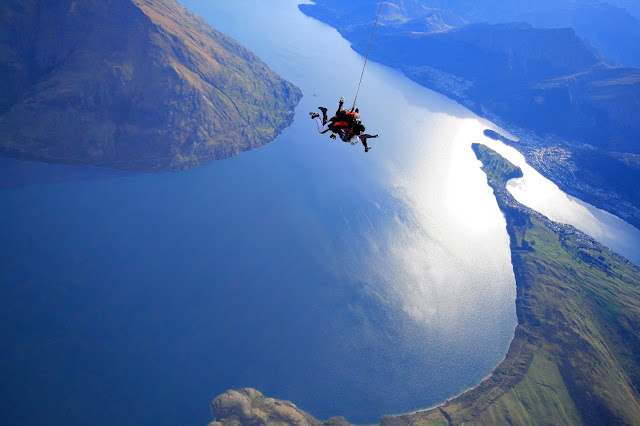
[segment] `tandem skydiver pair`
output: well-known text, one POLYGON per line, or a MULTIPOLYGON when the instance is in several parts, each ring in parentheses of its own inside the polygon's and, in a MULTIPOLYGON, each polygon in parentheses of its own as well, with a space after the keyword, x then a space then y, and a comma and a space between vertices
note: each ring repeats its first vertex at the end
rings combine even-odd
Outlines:
POLYGON ((327 112, 327 108, 323 107, 318 108, 322 113, 322 118, 320 118, 320 114, 316 112, 309 112, 311 118, 316 120, 318 131, 322 134, 331 131, 332 133, 331 138, 335 140, 338 135, 342 141, 350 143, 353 145, 360 141, 365 148, 366 153, 372 148, 367 145, 367 139, 376 138, 379 136, 363 133, 366 129, 361 119, 358 108, 347 110, 343 109, 345 99, 342 97, 339 102, 338 108, 335 114, 332 118, 328 119, 327 112))

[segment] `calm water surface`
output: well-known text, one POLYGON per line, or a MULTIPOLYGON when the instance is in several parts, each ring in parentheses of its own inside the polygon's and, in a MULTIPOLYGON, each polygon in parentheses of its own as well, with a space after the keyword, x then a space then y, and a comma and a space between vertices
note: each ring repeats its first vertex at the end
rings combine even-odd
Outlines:
MULTIPOLYGON (((358 102, 369 131, 382 134, 370 152, 318 135, 307 113, 321 104, 333 108, 339 96, 352 97, 363 61, 334 30, 299 13, 295 0, 184 0, 183 4, 260 55, 270 66, 305 92, 294 124, 274 143, 238 157, 180 173, 116 176, 19 187, 0 190, 0 305, 0 390, 5 402, 0 410, 4 424, 204 424, 209 421, 208 401, 229 388, 252 386, 273 397, 288 399, 320 418, 341 414, 353 422, 377 422, 382 414, 403 412, 433 405, 475 384, 503 359, 515 326, 515 287, 505 223, 470 146, 474 142, 493 143, 481 134, 485 128, 496 128, 450 100, 414 84, 395 71, 371 63, 358 102)), ((49 181, 59 166, 48 166, 45 174, 39 164, 31 172, 49 181)))

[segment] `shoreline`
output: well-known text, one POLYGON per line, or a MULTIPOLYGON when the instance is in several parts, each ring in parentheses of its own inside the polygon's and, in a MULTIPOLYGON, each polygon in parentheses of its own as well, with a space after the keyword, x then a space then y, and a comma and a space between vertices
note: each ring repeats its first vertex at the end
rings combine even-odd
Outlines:
MULTIPOLYGON (((573 227, 554 222, 537 212, 517 202, 506 189, 505 183, 522 172, 485 145, 473 144, 473 148, 481 162, 506 223, 516 283, 516 311, 518 322, 506 356, 491 373, 477 385, 433 407, 399 415, 384 415, 379 424, 385 426, 477 422, 485 424, 528 423, 551 422, 558 424, 604 423, 609 424, 632 423, 640 417, 640 397, 634 389, 640 382, 640 354, 636 355, 640 340, 640 268, 573 227)), ((267 420, 282 420, 277 409, 269 410, 264 407, 288 404, 312 426, 349 425, 345 418, 332 418, 322 423, 290 403, 269 398, 238 400, 242 393, 258 391, 227 391, 212 402, 212 412, 217 419, 212 425, 232 425, 235 420, 245 424, 257 413, 267 420), (231 405, 223 406, 232 395, 235 399, 231 405)))

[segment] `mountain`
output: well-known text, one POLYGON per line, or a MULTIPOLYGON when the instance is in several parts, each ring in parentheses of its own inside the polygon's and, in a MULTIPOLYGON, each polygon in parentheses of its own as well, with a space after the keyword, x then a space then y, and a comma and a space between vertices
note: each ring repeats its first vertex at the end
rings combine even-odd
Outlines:
MULTIPOLYGON (((640 6, 632 1, 620 0, 599 1, 585 0, 558 0, 540 1, 526 0, 515 2, 506 2, 501 0, 389 0, 382 3, 379 24, 382 28, 390 27, 394 28, 413 20, 423 25, 404 25, 404 31, 441 31, 448 28, 458 28, 469 23, 485 23, 494 24, 518 22, 527 23, 536 28, 571 28, 592 47, 611 65, 640 67, 640 17, 634 14, 640 6)), ((356 0, 338 6, 333 0, 321 0, 310 4, 304 4, 299 7, 308 15, 327 22, 340 29, 349 40, 354 41, 357 36, 355 29, 361 27, 365 32, 370 31, 377 11, 376 1, 356 0)))
MULTIPOLYGON (((517 289, 516 310, 518 321, 514 338, 505 358, 488 377, 477 386, 435 408, 397 416, 383 416, 380 425, 475 424, 552 424, 565 425, 588 424, 636 424, 640 416, 640 269, 623 258, 571 226, 558 224, 517 202, 506 189, 506 181, 522 176, 521 170, 484 145, 473 144, 473 148, 492 187, 499 207, 505 217, 517 289)), ((286 402, 252 397, 256 391, 230 391, 214 400, 212 412, 217 420, 213 425, 245 424, 260 415, 268 421, 282 421, 277 412, 305 419, 306 423, 288 423, 318 425, 340 424, 336 418, 321 423, 286 402)))
POLYGON ((640 67, 640 20, 632 15, 625 9, 604 3, 591 3, 583 5, 566 5, 562 7, 554 7, 546 9, 533 9, 513 16, 509 20, 526 22, 537 28, 573 28, 578 35, 588 41, 604 59, 609 64, 623 66, 640 67))
POLYGON ((0 86, 7 89, 0 92, 0 153, 18 158, 79 164, 87 164, 142 171, 165 171, 189 168, 214 160, 234 156, 272 141, 293 119, 294 109, 301 97, 300 90, 274 73, 256 56, 230 38, 210 27, 202 20, 172 0, 102 0, 98 1, 54 0, 43 2, 35 0, 5 0, 0 5, 0 86))
MULTIPOLYGON (((519 138, 515 145, 540 172, 560 186, 562 190, 623 218, 636 227, 640 227, 640 188, 628 183, 635 182, 640 171, 640 122, 636 119, 640 114, 640 69, 607 65, 591 45, 569 28, 535 28, 526 23, 507 23, 499 24, 473 23, 460 26, 455 16, 465 22, 485 18, 498 6, 498 2, 487 0, 463 10, 466 0, 412 0, 426 6, 441 7, 436 12, 450 28, 435 29, 431 26, 416 27, 417 17, 406 16, 402 21, 381 22, 376 30, 371 59, 400 69, 411 79, 460 102, 479 115, 495 122, 519 138)), ((330 18, 336 0, 321 0, 300 9, 332 24, 351 42, 354 49, 362 54, 366 52, 375 14, 364 7, 348 20, 341 12, 330 18), (368 12, 369 22, 363 17, 368 12)), ((569 2, 541 2, 534 8, 531 2, 505 4, 505 10, 495 14, 495 18, 525 12, 529 6, 534 10, 565 5, 569 2)), ((585 0, 577 3, 585 7, 590 3, 585 0)), ((401 0, 389 0, 396 5, 401 0)))
MULTIPOLYGON (((574 30, 567 28, 535 28, 525 23, 485 24, 477 23, 459 26, 464 20, 455 18, 458 9, 428 9, 423 5, 456 3, 423 0, 417 16, 405 11, 395 21, 383 20, 377 31, 370 58, 398 68, 417 82, 453 97, 481 114, 485 111, 516 125, 543 133, 548 133, 615 152, 640 153, 640 144, 636 136, 640 134, 640 123, 635 119, 640 111, 640 69, 609 66, 574 30), (452 85, 450 80, 456 80, 458 84, 452 85)), ((333 0, 324 0, 315 5, 302 5, 300 9, 314 17, 322 17, 339 29, 353 44, 353 48, 360 53, 366 53, 375 12, 366 15, 366 8, 346 20, 344 10, 328 18, 333 9, 333 0)), ((400 11, 407 10, 405 2, 394 1, 400 11)))
POLYGON ((630 14, 634 16, 635 18, 640 19, 640 3, 636 0, 610 0, 609 3, 628 10, 630 14))
MULTIPOLYGON (((541 11, 578 9, 593 7, 598 8, 602 6, 609 7, 611 6, 626 10, 632 15, 639 10, 637 0, 522 0, 515 2, 510 2, 502 0, 387 0, 392 3, 399 4, 408 2, 419 3, 422 7, 446 10, 456 14, 471 23, 502 23, 512 21, 518 16, 523 16, 529 13, 537 13, 541 11)), ((322 0, 320 5, 327 2, 322 0)))
MULTIPOLYGON (((380 8, 379 24, 378 31, 386 31, 402 29, 402 31, 431 32, 439 32, 462 26, 469 22, 450 11, 427 6, 425 0, 396 0, 383 2, 380 8)), ((339 30, 344 37, 352 42, 368 43, 373 24, 379 5, 368 0, 354 0, 347 3, 327 2, 316 2, 312 4, 299 4, 299 9, 307 15, 330 24, 339 30)))
MULTIPOLYGON (((589 144, 610 151, 640 153, 640 145, 636 137, 640 132, 640 123, 635 118, 640 111, 640 69, 607 66, 571 29, 537 29, 525 24, 471 24, 457 29, 436 33, 422 33, 397 31, 381 32, 372 51, 371 58, 401 69, 414 80, 452 96, 477 111, 485 110, 513 124, 542 133, 551 133, 567 139, 589 144), (441 83, 449 74, 466 81, 466 87, 450 93, 441 83)), ((361 53, 367 46, 356 42, 354 48, 361 53)))

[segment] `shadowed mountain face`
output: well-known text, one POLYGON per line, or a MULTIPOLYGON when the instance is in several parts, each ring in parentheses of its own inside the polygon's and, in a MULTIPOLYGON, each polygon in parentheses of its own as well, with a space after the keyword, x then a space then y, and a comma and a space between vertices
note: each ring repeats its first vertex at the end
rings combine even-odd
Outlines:
MULTIPOLYGON (((524 24, 472 24, 461 28, 440 33, 420 34, 398 31, 387 32, 381 31, 372 54, 373 58, 403 69, 407 75, 418 82, 441 91, 463 102, 478 112, 486 111, 516 125, 542 133, 552 133, 564 138, 599 147, 608 151, 640 153, 637 137, 640 132, 640 123, 635 118, 640 112, 640 69, 611 67, 603 63, 571 29, 536 29, 524 24), (453 90, 447 89, 446 79, 452 74, 463 81, 453 90)), ((356 41, 355 48, 360 51, 367 47, 356 41)))
MULTIPOLYGON (((640 43, 632 43, 640 34, 640 22, 621 9, 608 5, 593 5, 589 2, 521 2, 509 3, 487 0, 476 2, 461 0, 392 0, 383 4, 380 22, 371 54, 373 59, 401 69, 412 79, 458 100, 480 114, 497 116, 513 124, 541 133, 551 133, 570 140, 585 143, 614 152, 640 153, 640 123, 635 119, 640 113, 640 69, 615 67, 604 63, 599 53, 572 28, 536 28, 524 23, 486 24, 465 22, 512 20, 536 17, 538 25, 554 27, 573 23, 609 45, 624 45, 633 52, 640 43), (614 40, 623 33, 632 39, 626 43, 614 40), (585 27, 593 20, 592 28, 585 27)), ((366 52, 377 9, 372 9, 376 2, 361 2, 350 8, 339 8, 335 0, 320 0, 314 5, 302 5, 301 9, 307 14, 331 23, 352 42, 355 50, 361 53, 366 52)))
POLYGON ((533 9, 512 17, 512 21, 523 21, 539 28, 573 28, 579 36, 587 40, 609 64, 614 65, 638 67, 640 63, 640 20, 632 16, 627 10, 603 3, 595 3, 578 6, 576 5, 537 10, 533 9))
POLYGON ((54 0, 45 2, 30 0, 8 0, 0 4, 0 120, 0 150, 6 154, 28 159, 107 166, 131 170, 154 171, 178 170, 196 166, 212 160, 230 157, 272 141, 293 119, 293 109, 301 97, 299 89, 277 76, 258 58, 236 42, 210 27, 203 21, 172 0, 111 0, 89 1, 54 0))
MULTIPOLYGON (((580 0, 560 0, 538 1, 526 0, 514 2, 506 2, 502 0, 388 0, 382 3, 379 23, 382 30, 421 32, 439 32, 473 23, 527 23, 536 28, 572 28, 580 38, 585 39, 588 45, 610 65, 640 67, 640 18, 637 13, 640 9, 640 3, 629 0, 606 0, 602 1, 580 0)), ((347 5, 331 0, 320 0, 311 5, 301 5, 301 9, 307 14, 330 23, 341 31, 350 41, 359 40, 359 30, 370 31, 379 3, 374 0, 353 0, 347 5)))

